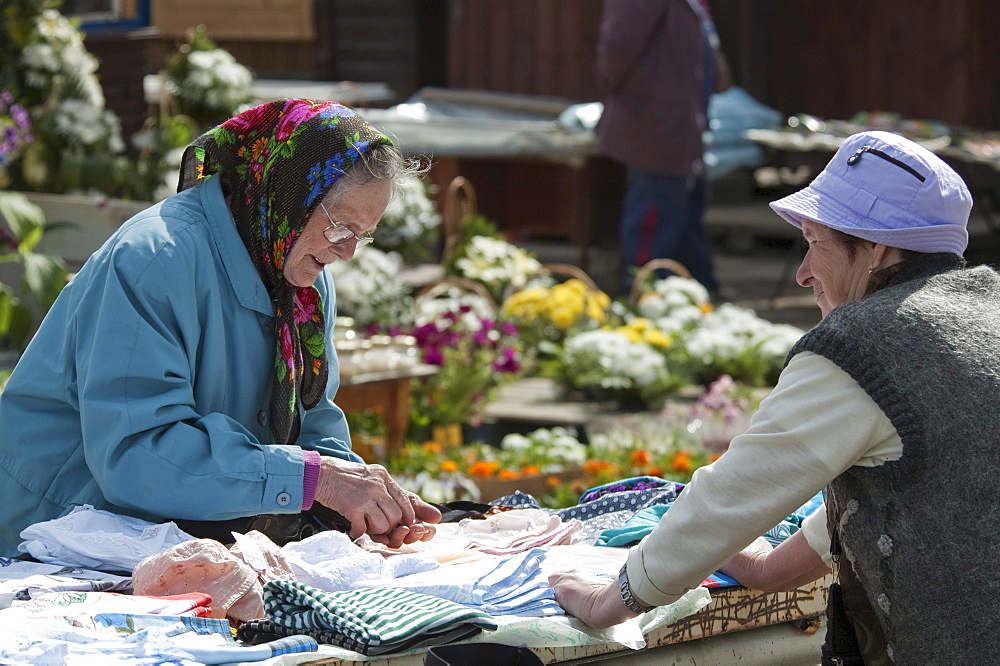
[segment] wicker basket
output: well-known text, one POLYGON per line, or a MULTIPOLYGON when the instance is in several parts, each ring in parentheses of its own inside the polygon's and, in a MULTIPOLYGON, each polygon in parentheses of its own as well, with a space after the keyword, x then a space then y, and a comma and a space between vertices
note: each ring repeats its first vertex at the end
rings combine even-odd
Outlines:
POLYGON ((686 278, 692 279, 692 275, 688 269, 680 263, 674 260, 666 258, 659 258, 650 261, 639 270, 635 276, 629 298, 629 300, 632 304, 636 304, 642 294, 642 290, 646 282, 653 273, 657 270, 663 269, 668 270, 678 276, 686 278))

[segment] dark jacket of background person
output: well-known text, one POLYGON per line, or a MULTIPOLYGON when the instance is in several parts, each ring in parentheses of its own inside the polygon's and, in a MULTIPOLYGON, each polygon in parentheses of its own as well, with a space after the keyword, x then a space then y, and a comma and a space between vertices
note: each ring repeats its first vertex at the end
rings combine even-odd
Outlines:
POLYGON ((604 110, 596 131, 598 153, 633 167, 667 175, 682 176, 702 173, 703 144, 702 133, 706 128, 706 116, 703 109, 704 59, 701 19, 686 0, 605 0, 597 49, 598 83, 604 93, 604 110))

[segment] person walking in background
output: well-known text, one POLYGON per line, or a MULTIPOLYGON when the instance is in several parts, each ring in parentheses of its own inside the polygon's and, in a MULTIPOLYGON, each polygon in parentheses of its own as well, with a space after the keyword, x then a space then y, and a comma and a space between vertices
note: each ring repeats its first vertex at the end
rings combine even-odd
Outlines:
POLYGON ((604 0, 597 51, 597 82, 604 96, 604 110, 596 130, 598 152, 627 166, 627 185, 620 230, 624 293, 630 289, 635 269, 656 258, 671 258, 681 263, 715 296, 721 287, 714 274, 712 252, 701 221, 707 196, 703 160, 703 133, 707 127, 708 99, 718 83, 728 86, 724 67, 717 77, 717 65, 723 64, 713 23, 705 6, 698 0, 604 0))

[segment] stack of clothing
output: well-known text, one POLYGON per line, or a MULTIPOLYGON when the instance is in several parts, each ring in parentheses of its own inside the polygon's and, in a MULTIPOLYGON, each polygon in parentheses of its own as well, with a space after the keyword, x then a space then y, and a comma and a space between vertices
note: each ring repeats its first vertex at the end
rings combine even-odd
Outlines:
POLYGON ((240 626, 238 636, 244 643, 257 644, 290 635, 309 635, 324 643, 333 644, 371 657, 419 647, 453 642, 474 636, 485 630, 496 631, 498 624, 487 614, 450 601, 397 588, 373 588, 329 593, 295 581, 271 581, 264 586, 264 605, 268 620, 252 620, 240 626))

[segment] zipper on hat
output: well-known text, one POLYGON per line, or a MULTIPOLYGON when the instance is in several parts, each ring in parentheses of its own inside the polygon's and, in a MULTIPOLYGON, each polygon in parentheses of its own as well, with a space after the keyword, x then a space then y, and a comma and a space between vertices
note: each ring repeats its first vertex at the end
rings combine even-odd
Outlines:
POLYGON ((916 177, 922 182, 926 182, 926 177, 921 174, 911 166, 893 157, 882 151, 867 145, 858 150, 847 159, 847 164, 853 166, 858 162, 863 153, 872 153, 904 169, 916 177))

